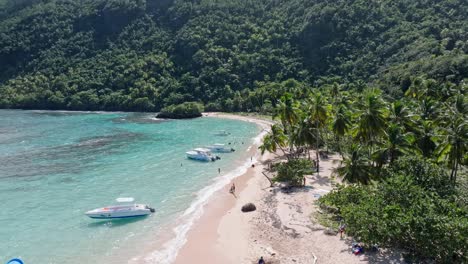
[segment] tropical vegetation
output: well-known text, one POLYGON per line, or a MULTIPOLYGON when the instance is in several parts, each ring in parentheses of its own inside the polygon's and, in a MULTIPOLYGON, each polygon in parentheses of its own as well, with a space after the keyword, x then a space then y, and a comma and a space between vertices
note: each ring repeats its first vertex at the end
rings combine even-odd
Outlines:
POLYGON ((343 158, 335 173, 345 183, 321 200, 322 205, 345 220, 351 235, 366 244, 402 248, 411 257, 443 263, 467 263, 468 223, 467 195, 468 133, 467 79, 468 73, 467 8, 464 0, 396 0, 390 1, 346 0, 68 0, 0 0, 0 108, 91 110, 156 111, 176 117, 198 115, 202 111, 257 112, 271 114, 277 121, 260 146, 261 150, 282 154, 286 161, 275 167, 278 181, 288 181, 299 186, 303 176, 312 166, 320 171, 320 158, 333 150, 343 158))
MULTIPOLYGON (((164 107, 189 101, 203 103, 208 111, 272 112, 279 96, 300 86, 313 87, 336 83, 361 90, 367 83, 380 87, 383 92, 397 98, 407 91, 417 77, 430 80, 431 91, 458 84, 468 75, 467 36, 468 28, 465 0, 430 1, 426 0, 358 1, 300 0, 64 0, 0 0, 0 108, 92 110, 158 111, 164 107)), ((372 140, 380 131, 362 131, 360 138, 364 141, 372 140)), ((337 129, 343 129, 341 121, 337 120, 337 129)), ((429 108, 438 102, 426 102, 429 108)), ((309 121, 318 123, 321 130, 322 120, 309 121)), ((320 136, 315 131, 303 132, 320 136)), ((419 95, 417 86, 411 91, 419 95)))
POLYGON ((370 248, 374 246, 400 249, 404 251, 408 259, 417 262, 434 261, 438 263, 465 263, 468 259, 468 184, 467 166, 468 162, 468 100, 466 83, 439 85, 432 79, 414 78, 404 96, 395 98, 374 87, 351 87, 337 83, 321 85, 312 89, 305 86, 286 93, 276 103, 272 115, 276 122, 264 139, 260 149, 286 156, 282 163, 272 165, 276 180, 289 182, 298 186, 303 176, 320 165, 319 161, 330 152, 336 152, 340 158, 334 173, 342 183, 330 193, 319 200, 321 207, 346 223, 347 233, 370 248), (315 161, 307 163, 303 160, 315 161))
POLYGON ((163 108, 157 115, 158 118, 166 118, 177 119, 190 118, 201 117, 204 110, 204 108, 202 104, 195 102, 186 102, 181 104, 175 105, 171 105, 163 108))

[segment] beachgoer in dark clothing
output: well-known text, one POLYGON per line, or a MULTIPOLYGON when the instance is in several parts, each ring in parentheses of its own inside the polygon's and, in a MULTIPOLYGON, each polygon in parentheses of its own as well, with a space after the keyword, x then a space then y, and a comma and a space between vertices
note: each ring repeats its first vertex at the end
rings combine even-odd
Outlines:
POLYGON ((343 224, 339 227, 340 237, 342 240, 343 238, 343 234, 345 230, 346 225, 344 224, 343 224))
POLYGON ((233 182, 232 185, 230 189, 230 193, 235 194, 235 185, 233 182))
POLYGON ((264 257, 261 257, 258 262, 258 264, 265 264, 265 262, 263 258, 264 257))

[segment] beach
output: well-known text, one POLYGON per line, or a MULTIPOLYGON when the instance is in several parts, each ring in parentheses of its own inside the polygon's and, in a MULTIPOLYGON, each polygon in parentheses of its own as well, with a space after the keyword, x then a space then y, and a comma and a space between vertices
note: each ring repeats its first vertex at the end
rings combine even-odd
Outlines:
MULTIPOLYGON (((403 263, 400 254, 392 254, 383 250, 377 253, 354 256, 351 251, 352 238, 340 238, 340 234, 328 235, 324 233, 326 228, 317 223, 315 216, 321 213, 316 203, 317 199, 331 190, 337 179, 333 179, 332 172, 339 162, 339 155, 333 155, 321 160, 319 173, 307 176, 305 188, 295 188, 287 192, 278 187, 270 188, 270 184, 264 174, 268 161, 279 157, 271 153, 259 154, 257 141, 250 150, 254 158, 255 167, 251 167, 242 175, 232 181, 236 187, 235 196, 229 192, 230 184, 214 194, 204 208, 204 213, 188 232, 186 242, 179 251, 175 263, 238 263, 256 263, 262 255, 267 263, 403 263), (241 208, 245 203, 255 203, 257 209, 253 212, 245 213, 241 212, 241 208)), ((242 120, 256 123, 266 130, 272 122, 249 117, 224 114, 208 113, 204 116, 210 116, 242 120)))

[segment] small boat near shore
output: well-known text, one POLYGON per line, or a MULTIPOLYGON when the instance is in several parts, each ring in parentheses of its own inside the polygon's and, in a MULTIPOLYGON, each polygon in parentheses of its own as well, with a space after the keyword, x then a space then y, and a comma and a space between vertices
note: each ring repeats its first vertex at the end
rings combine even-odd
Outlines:
POLYGON ((211 150, 207 148, 194 148, 196 149, 186 152, 187 158, 195 160, 206 161, 214 161, 220 159, 220 157, 212 155, 211 150))
POLYGON ((226 136, 230 135, 230 133, 224 130, 219 130, 221 131, 217 131, 217 132, 213 134, 216 136, 226 136))
POLYGON ((220 153, 228 153, 233 152, 236 150, 230 147, 227 147, 223 144, 217 143, 207 147, 211 152, 220 153))
POLYGON ((116 219, 123 218, 140 217, 148 215, 156 211, 155 209, 148 206, 144 204, 138 204, 134 203, 134 198, 130 197, 124 198, 117 198, 116 201, 120 204, 116 205, 113 205, 105 207, 92 210, 85 213, 88 217, 95 219, 116 219))

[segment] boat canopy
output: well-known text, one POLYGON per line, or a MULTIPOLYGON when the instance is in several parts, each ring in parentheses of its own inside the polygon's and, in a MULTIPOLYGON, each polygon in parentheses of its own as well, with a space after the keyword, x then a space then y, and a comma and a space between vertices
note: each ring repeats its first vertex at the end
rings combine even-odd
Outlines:
POLYGON ((134 202, 134 198, 132 197, 120 197, 122 198, 117 198, 116 201, 120 203, 129 203, 134 202))
POLYGON ((216 143, 212 146, 219 147, 224 147, 225 144, 217 143, 216 143))

